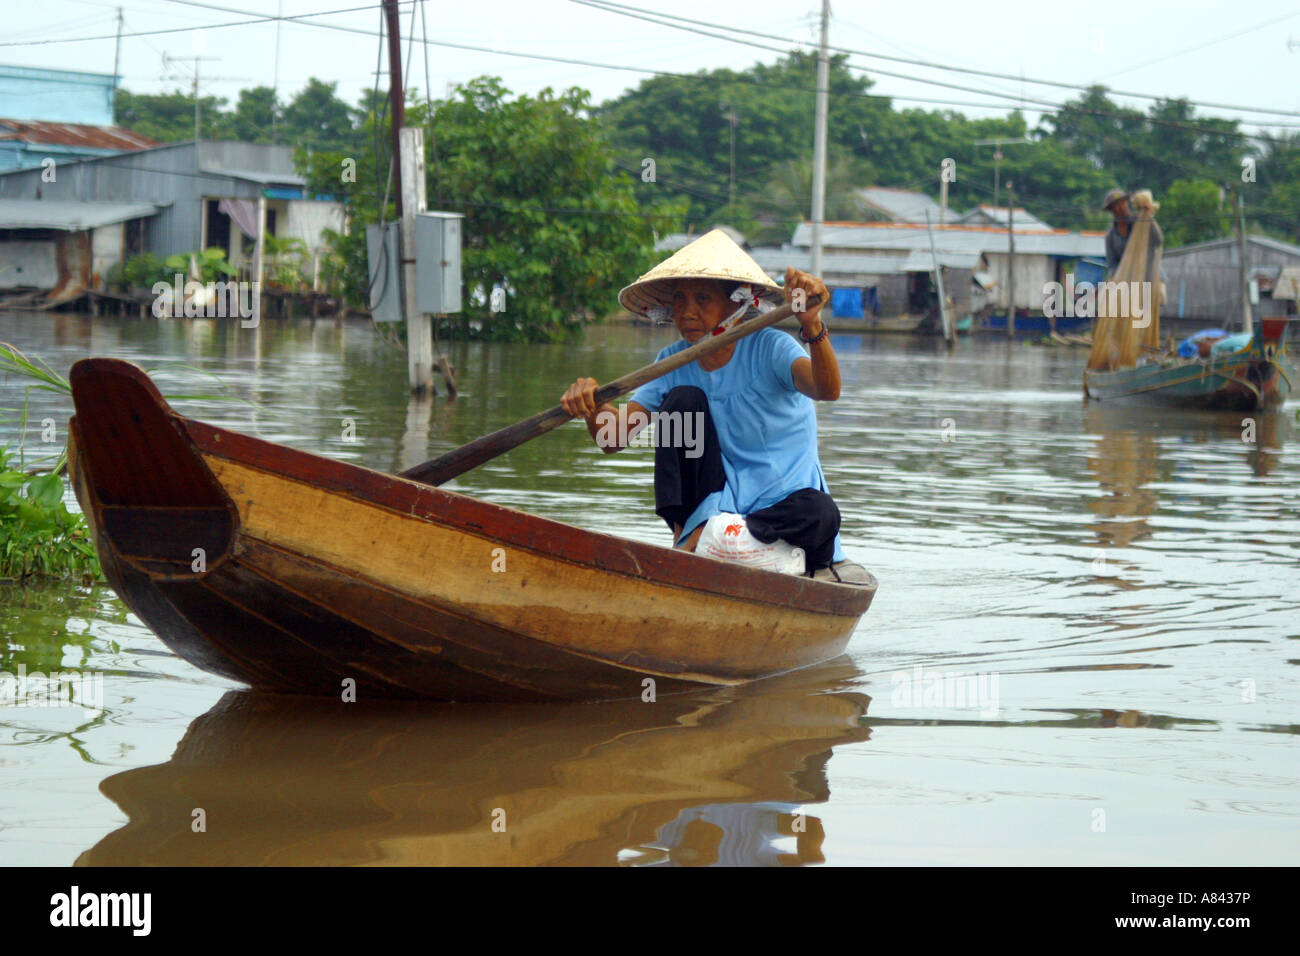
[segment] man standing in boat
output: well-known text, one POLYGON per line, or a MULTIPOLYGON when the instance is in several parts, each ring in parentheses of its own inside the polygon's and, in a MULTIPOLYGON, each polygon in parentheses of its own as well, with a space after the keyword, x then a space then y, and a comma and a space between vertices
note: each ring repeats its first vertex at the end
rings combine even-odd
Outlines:
POLYGON ((1113 221, 1105 237, 1105 247, 1107 266, 1107 278, 1112 277, 1118 268, 1130 235, 1134 220, 1129 207, 1129 193, 1117 188, 1109 190, 1104 198, 1102 208, 1113 215, 1113 221))
POLYGON ((858 565, 846 561, 839 539, 840 514, 827 489, 818 456, 815 400, 835 401, 840 395, 840 370, 819 308, 830 296, 821 279, 790 268, 782 291, 725 232, 716 229, 683 248, 620 292, 618 301, 631 312, 655 319, 671 318, 682 338, 659 352, 660 360, 784 300, 819 300, 798 315, 807 352, 788 334, 769 327, 644 385, 622 406, 595 403, 596 379, 580 377, 560 399, 565 412, 584 419, 595 443, 607 453, 626 447, 653 414, 692 416, 703 422, 703 448, 687 448, 656 436, 655 475, 656 512, 673 531, 676 546, 693 552, 709 518, 722 514, 742 514, 749 533, 760 542, 784 541, 805 551, 805 571, 817 578, 846 583, 869 583, 871 577, 858 565))

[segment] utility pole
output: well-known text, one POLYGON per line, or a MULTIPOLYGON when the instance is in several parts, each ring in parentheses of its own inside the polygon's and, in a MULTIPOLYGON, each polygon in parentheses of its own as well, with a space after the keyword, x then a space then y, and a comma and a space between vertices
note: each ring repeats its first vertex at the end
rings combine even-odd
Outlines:
POLYGON ((1238 214, 1236 218, 1236 227, 1240 275, 1240 291, 1243 327, 1243 331, 1247 333, 1253 332, 1253 320, 1249 286, 1249 271, 1245 233, 1244 198, 1242 187, 1238 185, 1236 189, 1238 202, 1238 214))
POLYGON ((1008 296, 1008 333, 1010 338, 1014 339, 1015 331, 1015 286, 1014 275, 1015 255, 1014 232, 1014 198, 1013 185, 1009 180, 1007 187, 1009 205, 1008 226, 1009 244, 1008 267, 1008 282, 1007 286, 1008 296))
POLYGON ((830 9, 829 0, 822 1, 820 48, 818 64, 812 190, 812 218, 811 273, 820 277, 822 270, 822 247, 825 212, 825 185, 827 141, 829 69, 828 36, 830 9))
POLYGON ((114 78, 112 110, 113 121, 116 122, 116 95, 117 89, 120 84, 119 72, 121 39, 123 28, 123 11, 120 5, 117 9, 117 25, 113 74, 114 78))
MULTIPOLYGON (((211 61, 217 58, 200 56, 180 57, 172 56, 164 51, 163 56, 164 69, 174 63, 193 62, 192 92, 194 101, 194 137, 196 144, 200 138, 200 103, 199 98, 200 76, 200 62, 205 61, 211 61)), ((173 76, 178 79, 183 78, 179 76, 173 76)))
POLYGON ((283 0, 278 0, 277 7, 274 63, 273 86, 273 94, 271 104, 271 143, 277 143, 278 112, 277 108, 279 67, 280 57, 280 37, 282 21, 282 14, 283 0))
POLYGON ((724 117, 728 119, 730 126, 730 167, 728 197, 728 225, 733 225, 734 211, 735 161, 735 126, 738 118, 733 108, 728 104, 721 104, 724 113, 724 117))
POLYGON ((408 374, 411 391, 419 396, 431 390, 433 362, 431 321, 429 315, 418 312, 416 302, 415 229, 416 215, 426 211, 426 183, 424 169, 423 128, 406 128, 405 123, 398 10, 398 0, 383 0, 388 34, 394 187, 400 226, 400 291, 407 328, 408 374))
POLYGON ((1003 157, 1001 150, 1002 145, 1012 144, 1033 145, 1033 141, 1023 138, 997 138, 977 140, 973 145, 980 146, 994 145, 995 179, 994 183, 993 200, 994 209, 998 207, 1000 169, 1000 162, 1003 157))

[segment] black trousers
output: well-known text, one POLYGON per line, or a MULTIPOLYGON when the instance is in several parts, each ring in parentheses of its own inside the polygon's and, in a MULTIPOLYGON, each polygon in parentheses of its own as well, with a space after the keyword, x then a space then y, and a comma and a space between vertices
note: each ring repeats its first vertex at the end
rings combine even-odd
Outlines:
MULTIPOLYGON (((726 481, 720 448, 705 393, 694 386, 679 386, 669 392, 659 409, 661 413, 703 414, 702 454, 689 458, 683 441, 671 448, 656 434, 655 471, 654 475, 656 512, 672 529, 680 525, 686 533, 685 522, 708 495, 723 489, 726 481)), ((750 533, 760 542, 770 543, 780 539, 805 551, 806 570, 810 572, 831 565, 834 551, 834 541, 840 526, 840 513, 831 496, 819 490, 807 488, 795 492, 778 503, 745 516, 750 533)))

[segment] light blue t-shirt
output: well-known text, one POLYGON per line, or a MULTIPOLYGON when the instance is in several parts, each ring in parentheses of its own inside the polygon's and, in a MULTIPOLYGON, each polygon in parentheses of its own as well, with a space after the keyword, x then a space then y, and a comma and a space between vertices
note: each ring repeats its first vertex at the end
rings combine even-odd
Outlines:
MULTIPOLYGON (((715 514, 726 512, 747 515, 770 506, 804 488, 828 491, 818 457, 815 403, 795 388, 792 371, 793 361, 808 355, 791 335, 769 327, 739 340, 729 362, 715 371, 704 371, 696 361, 641 386, 630 398, 651 412, 657 412, 670 389, 683 385, 699 387, 706 394, 721 450, 726 480, 725 488, 706 497, 686 522, 681 539, 715 514)), ((661 360, 690 346, 684 338, 662 349, 656 360, 661 360)), ((837 534, 834 561, 845 559, 837 534)))

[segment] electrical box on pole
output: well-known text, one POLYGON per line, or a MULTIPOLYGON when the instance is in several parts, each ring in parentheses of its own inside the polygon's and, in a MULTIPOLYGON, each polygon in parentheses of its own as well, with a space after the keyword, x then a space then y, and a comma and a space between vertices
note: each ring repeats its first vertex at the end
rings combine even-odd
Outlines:
POLYGON ((399 226, 395 221, 383 224, 383 236, 381 241, 379 225, 367 225, 366 230, 369 291, 369 306, 375 323, 403 321, 402 299, 400 283, 399 226))
POLYGON ((422 313, 447 314, 460 312, 462 308, 462 279, 461 260, 462 214, 446 212, 419 212, 415 218, 416 299, 418 311, 422 313))

